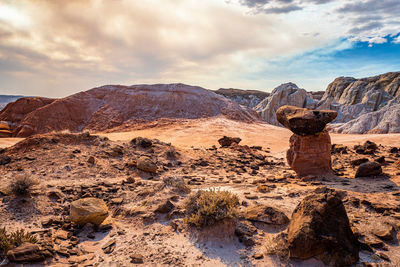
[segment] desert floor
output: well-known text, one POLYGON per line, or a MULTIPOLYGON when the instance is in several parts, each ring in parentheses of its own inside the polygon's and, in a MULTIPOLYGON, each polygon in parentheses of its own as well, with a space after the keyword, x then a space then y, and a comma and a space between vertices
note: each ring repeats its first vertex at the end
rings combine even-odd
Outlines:
POLYGON ((265 253, 272 244, 272 237, 285 229, 284 225, 271 225, 260 222, 248 221, 245 215, 241 222, 256 231, 227 241, 201 242, 192 237, 183 224, 181 206, 188 194, 171 185, 182 180, 189 186, 192 192, 202 189, 217 188, 230 191, 238 195, 242 204, 240 210, 245 214, 248 207, 267 205, 280 209, 289 217, 298 203, 309 193, 322 187, 333 188, 343 193, 346 210, 354 231, 370 250, 360 252, 360 262, 377 262, 400 266, 400 250, 398 242, 400 227, 400 170, 392 164, 400 159, 400 154, 389 153, 390 147, 400 147, 400 134, 348 135, 332 134, 332 143, 348 146, 348 154, 332 154, 333 167, 338 176, 333 179, 298 180, 288 167, 284 157, 291 131, 266 124, 247 124, 219 118, 166 123, 147 128, 111 133, 98 133, 99 137, 88 137, 84 135, 53 134, 25 139, 0 138, 0 147, 9 147, 18 142, 23 142, 2 152, 13 160, 0 168, 3 187, 12 182, 17 175, 28 174, 40 181, 32 198, 23 200, 14 199, 6 194, 0 195, 0 225, 12 228, 23 227, 39 234, 44 241, 51 244, 56 256, 46 265, 70 266, 74 264, 92 264, 96 266, 130 266, 133 255, 142 255, 146 266, 325 266, 318 260, 299 261, 283 259, 265 253), (100 232, 89 228, 74 230, 67 220, 69 203, 87 195, 104 199, 109 206, 112 217, 100 232), (350 164, 353 159, 366 158, 373 160, 385 156, 384 177, 354 179, 355 167, 350 164), (130 166, 130 162, 141 156, 151 157, 157 164, 160 170, 156 175, 150 175, 130 166), (261 146, 263 149, 243 147, 220 148, 217 140, 224 135, 243 139, 240 145, 261 146), (353 145, 363 144, 367 139, 380 145, 377 153, 373 155, 360 155, 353 151, 353 145), (138 136, 154 139, 150 150, 134 146, 129 141, 138 136), (174 205, 173 211, 168 214, 158 214, 154 208, 170 199, 174 205), (380 240, 374 233, 387 230, 389 226, 393 228, 392 239, 380 240), (90 156, 95 158, 95 164, 87 163, 90 156))

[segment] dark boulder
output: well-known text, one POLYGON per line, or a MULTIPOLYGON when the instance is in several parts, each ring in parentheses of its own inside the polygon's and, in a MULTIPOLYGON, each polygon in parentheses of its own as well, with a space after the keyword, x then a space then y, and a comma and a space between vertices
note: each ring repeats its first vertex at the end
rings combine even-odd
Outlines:
POLYGON ((325 192, 310 195, 304 198, 296 208, 293 213, 288 228, 288 246, 290 257, 302 259, 307 259, 315 257, 323 261, 326 265, 339 266, 344 266, 353 264, 357 262, 359 257, 359 245, 357 240, 351 229, 345 208, 339 196, 333 191, 326 190, 325 192))
POLYGON ((382 169, 381 164, 380 164, 377 162, 364 162, 366 163, 362 163, 358 168, 355 175, 356 179, 358 177, 366 177, 377 176, 382 175, 382 169))
POLYGON ((337 116, 337 112, 330 110, 313 110, 291 106, 286 105, 279 108, 276 113, 277 119, 281 124, 292 131, 293 133, 304 136, 307 135, 313 135, 320 132, 324 130, 326 124, 334 120, 337 116))
POLYGON ((224 136, 224 137, 219 139, 218 141, 222 148, 223 147, 228 147, 232 145, 233 144, 239 144, 241 142, 241 138, 235 137, 235 138, 224 136))

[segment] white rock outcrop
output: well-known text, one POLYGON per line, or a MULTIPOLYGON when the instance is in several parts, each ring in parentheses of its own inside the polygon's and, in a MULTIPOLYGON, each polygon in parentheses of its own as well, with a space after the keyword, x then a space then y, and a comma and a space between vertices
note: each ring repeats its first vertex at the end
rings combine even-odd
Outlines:
POLYGON ((372 77, 357 79, 350 77, 340 77, 334 80, 327 88, 322 98, 318 104, 318 109, 331 109, 338 112, 338 116, 333 123, 345 123, 357 118, 365 114, 377 111, 384 107, 394 98, 400 95, 400 72, 392 72, 372 77))
POLYGON ((274 125, 281 126, 276 117, 276 112, 279 107, 286 105, 294 106, 299 107, 315 108, 317 104, 316 100, 312 99, 311 95, 304 89, 299 88, 296 84, 292 83, 286 83, 277 87, 271 92, 270 96, 266 98, 262 101, 254 108, 260 115, 263 119, 269 123, 274 125))
POLYGON ((349 134, 379 133, 400 133, 400 96, 392 100, 384 107, 377 111, 372 112, 364 114, 346 123, 334 124, 330 126, 333 132, 349 134))

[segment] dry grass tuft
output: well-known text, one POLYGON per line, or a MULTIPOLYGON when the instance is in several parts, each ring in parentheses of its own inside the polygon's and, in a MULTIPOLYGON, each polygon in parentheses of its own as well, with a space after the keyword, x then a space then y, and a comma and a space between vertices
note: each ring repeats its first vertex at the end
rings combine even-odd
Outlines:
POLYGON ((233 218, 237 216, 237 206, 239 203, 238 197, 234 194, 230 192, 226 191, 209 190, 207 191, 201 190, 196 193, 188 197, 184 204, 185 211, 186 215, 185 214, 184 222, 190 225, 199 227, 203 227, 211 225, 226 218, 233 218))
POLYGON ((10 193, 16 196, 29 196, 32 190, 32 187, 38 183, 37 181, 33 179, 26 175, 20 175, 18 176, 17 176, 10 182, 9 187, 10 193))
POLYGON ((25 242, 32 243, 36 243, 37 241, 36 237, 31 234, 32 233, 27 233, 22 229, 16 231, 11 233, 7 233, 7 231, 5 227, 1 228, 0 229, 0 253, 5 255, 7 251, 11 249, 19 246, 23 243, 25 242))

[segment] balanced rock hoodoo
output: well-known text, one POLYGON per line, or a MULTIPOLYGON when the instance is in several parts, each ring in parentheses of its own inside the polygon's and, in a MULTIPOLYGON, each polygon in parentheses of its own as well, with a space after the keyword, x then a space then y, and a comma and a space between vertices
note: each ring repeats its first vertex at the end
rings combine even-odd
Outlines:
POLYGON ((337 111, 323 110, 312 110, 290 106, 283 106, 278 109, 276 113, 278 121, 284 126, 289 129, 294 133, 290 138, 290 147, 287 153, 287 161, 290 167, 296 172, 299 177, 303 177, 309 175, 321 175, 332 174, 331 161, 331 142, 329 134, 325 129, 326 124, 335 119, 337 115, 337 111))

